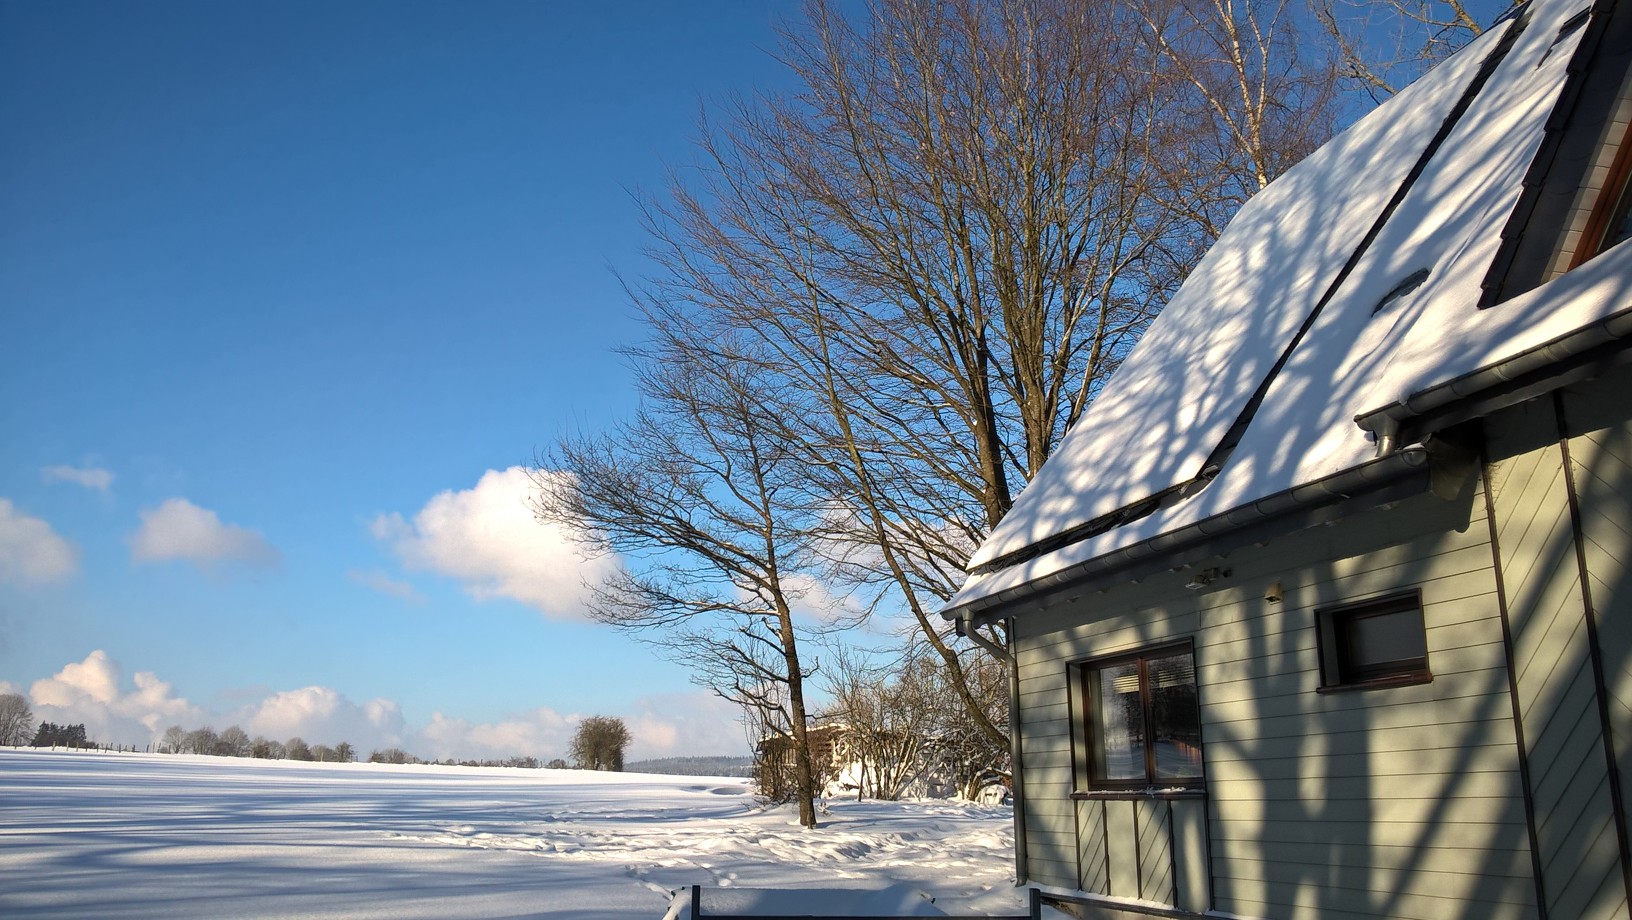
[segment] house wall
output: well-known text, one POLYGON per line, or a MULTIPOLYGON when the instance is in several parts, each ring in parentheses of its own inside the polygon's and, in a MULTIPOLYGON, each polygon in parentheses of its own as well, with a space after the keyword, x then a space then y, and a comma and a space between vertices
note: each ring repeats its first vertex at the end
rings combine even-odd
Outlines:
MULTIPOLYGON (((1058 602, 1018 617, 1016 627, 1031 880, 1085 891, 1076 861, 1094 824, 1077 813, 1098 803, 1072 802, 1077 743, 1067 678, 1071 662, 1174 639, 1194 639, 1207 774, 1204 847, 1211 867, 1210 903, 1178 906, 1265 917, 1535 917, 1524 805, 1489 537, 1475 489, 1465 488, 1455 502, 1425 495, 1216 560, 1230 574, 1202 592, 1184 589, 1187 571, 1058 602), (1433 681, 1423 685, 1359 692, 1319 693, 1315 609, 1414 587, 1422 592, 1433 681), (1277 581, 1283 600, 1264 600, 1277 581)), ((1114 886, 1095 893, 1137 897, 1114 886)))
POLYGON ((1628 917, 1627 830, 1632 818, 1632 690, 1632 424, 1625 419, 1632 369, 1497 413, 1484 424, 1484 461, 1447 499, 1428 493, 1214 559, 1227 574, 1199 592, 1184 588, 1193 569, 1073 595, 1042 596, 1014 614, 1030 882, 1248 917, 1583 918, 1628 917), (1122 799, 1085 795, 1081 708, 1073 663, 1185 638, 1194 642, 1208 782, 1204 800, 1122 799), (1421 592, 1433 680, 1421 685, 1321 693, 1315 610, 1413 588, 1421 592))
MULTIPOLYGON (((1550 917, 1627 917, 1626 885, 1622 870, 1618 792, 1605 740, 1609 713, 1597 691, 1604 678, 1603 656, 1592 651, 1598 623, 1588 618, 1580 542, 1581 502, 1572 499, 1573 481, 1592 476, 1580 468, 1582 459, 1595 466, 1600 460, 1587 445, 1598 443, 1592 435, 1565 440, 1559 400, 1541 398, 1497 415, 1487 423, 1489 492, 1504 595, 1513 637, 1513 657, 1544 891, 1550 917)), ((1602 528, 1606 508, 1593 502, 1594 529, 1602 528)), ((1625 647, 1624 626, 1611 632, 1617 646, 1625 647)))
POLYGON ((1622 813, 1632 825, 1632 802, 1625 801, 1632 790, 1632 423, 1625 419, 1625 400, 1632 391, 1632 370, 1610 375, 1593 385, 1565 391, 1557 404, 1565 428, 1571 435, 1567 443, 1576 510, 1581 522, 1581 564, 1588 576, 1582 603, 1593 611, 1608 700, 1607 711, 1622 797, 1622 813))

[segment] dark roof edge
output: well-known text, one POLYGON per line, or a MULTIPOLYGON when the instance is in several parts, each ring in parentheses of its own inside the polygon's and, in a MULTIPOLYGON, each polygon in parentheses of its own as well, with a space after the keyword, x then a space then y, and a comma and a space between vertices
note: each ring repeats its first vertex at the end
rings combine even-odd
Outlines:
POLYGON ((1356 424, 1376 436, 1380 444, 1415 441, 1422 435, 1480 415, 1524 401, 1597 374, 1604 369, 1632 359, 1632 308, 1628 308, 1563 336, 1530 348, 1512 357, 1417 392, 1400 401, 1355 417, 1356 424))
POLYGON ((946 619, 970 619, 978 626, 998 618, 988 613, 1046 590, 1060 589, 1137 565, 1158 556, 1175 553, 1193 545, 1205 543, 1224 534, 1304 511, 1338 504, 1363 493, 1376 491, 1423 472, 1429 459, 1426 447, 1411 446, 1336 474, 1265 497, 1182 528, 1069 566, 1062 570, 968 602, 943 608, 939 613, 946 619))

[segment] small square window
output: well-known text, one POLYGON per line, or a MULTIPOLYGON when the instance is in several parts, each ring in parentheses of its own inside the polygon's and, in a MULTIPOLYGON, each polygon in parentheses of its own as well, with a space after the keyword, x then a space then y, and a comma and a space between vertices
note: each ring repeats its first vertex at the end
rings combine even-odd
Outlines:
POLYGON ((1194 658, 1191 649, 1169 647, 1080 665, 1086 721, 1083 739, 1086 743, 1088 784, 1090 789, 1127 789, 1157 786, 1200 786, 1202 779, 1201 735, 1194 658))
POLYGON ((1432 678, 1429 670, 1425 626, 1419 593, 1413 591, 1368 601, 1317 610, 1316 614, 1319 639, 1323 690, 1396 686, 1429 682, 1432 678))

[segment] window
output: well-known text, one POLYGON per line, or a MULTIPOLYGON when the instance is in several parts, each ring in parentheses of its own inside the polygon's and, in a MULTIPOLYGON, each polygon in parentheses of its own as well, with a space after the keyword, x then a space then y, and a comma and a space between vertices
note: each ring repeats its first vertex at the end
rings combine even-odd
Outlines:
POLYGON ((1547 57, 1561 52, 1557 49, 1573 44, 1568 72, 1522 191, 1500 235, 1501 242, 1485 279, 1480 309, 1491 308, 1566 274, 1632 235, 1628 188, 1632 171, 1632 55, 1632 7, 1596 4, 1562 24, 1547 57))
POLYGON ((1632 191, 1628 187, 1632 172, 1632 127, 1622 137, 1602 188, 1597 196, 1572 263, 1572 267, 1578 266, 1595 256, 1632 236, 1632 191))
POLYGON ((1406 277, 1392 289, 1373 307, 1372 315, 1376 315, 1386 310, 1405 297, 1420 288, 1430 275, 1429 269, 1424 268, 1416 271, 1406 277))
POLYGON ((1199 710, 1193 651, 1188 647, 1169 647, 1081 665, 1081 674, 1086 726, 1087 772, 1090 789, 1118 789, 1200 785, 1203 778, 1199 710))
POLYGON ((1316 610, 1319 639, 1323 690, 1396 686, 1429 682, 1432 678, 1428 666, 1425 625, 1419 594, 1414 591, 1363 602, 1316 610))

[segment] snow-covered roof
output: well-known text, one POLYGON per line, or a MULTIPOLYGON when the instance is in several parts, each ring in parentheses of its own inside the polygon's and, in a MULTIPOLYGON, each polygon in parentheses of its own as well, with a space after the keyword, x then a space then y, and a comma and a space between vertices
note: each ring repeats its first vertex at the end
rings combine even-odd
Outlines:
POLYGON ((1526 25, 1514 20, 1490 31, 1281 177, 1248 203, 969 564, 974 574, 947 606, 947 613, 1016 590, 1118 551, 1231 514, 1236 509, 1364 466, 1378 455, 1374 438, 1354 420, 1588 326, 1631 305, 1632 251, 1623 245, 1532 292, 1481 310, 1482 285, 1545 132, 1583 29, 1560 28, 1587 7, 1585 0, 1535 0, 1526 25), (1273 375, 1261 403, 1212 482, 1183 498, 1170 494, 1153 513, 1050 550, 1043 542, 1196 479, 1256 391, 1273 375), (1489 61, 1499 61, 1480 87, 1478 74, 1489 61), (1377 308, 1411 279, 1421 283, 1377 308), (1447 124, 1453 125, 1436 148, 1429 146, 1447 124), (1455 106, 1475 91, 1459 116, 1455 106), (1386 206, 1398 202, 1379 228, 1386 206))

